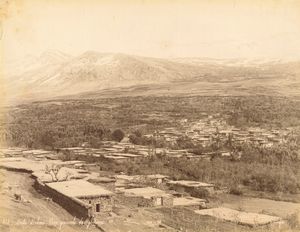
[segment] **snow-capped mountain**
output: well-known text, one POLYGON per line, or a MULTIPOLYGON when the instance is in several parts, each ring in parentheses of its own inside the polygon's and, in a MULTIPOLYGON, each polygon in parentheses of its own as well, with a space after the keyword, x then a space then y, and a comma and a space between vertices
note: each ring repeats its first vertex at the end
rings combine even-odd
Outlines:
POLYGON ((251 83, 252 88, 257 84, 264 83, 265 87, 292 84, 298 86, 300 70, 300 62, 293 62, 283 63, 278 60, 267 61, 253 60, 228 60, 201 58, 190 58, 164 59, 136 56, 123 54, 103 53, 89 51, 75 57, 56 51, 47 51, 36 57, 28 56, 25 60, 20 60, 7 69, 7 88, 9 93, 36 98, 43 96, 49 97, 81 93, 113 88, 143 85, 154 85, 163 84, 169 86, 175 85, 184 87, 185 83, 197 83, 200 88, 209 85, 215 88, 216 84, 220 90, 229 83, 243 89, 247 89, 251 83))
POLYGON ((45 52, 44 52, 39 56, 35 56, 29 55, 25 57, 20 58, 20 59, 8 62, 6 64, 4 67, 5 75, 10 78, 8 79, 13 79, 17 76, 22 75, 27 72, 31 71, 51 65, 56 64, 60 64, 67 60, 71 58, 71 56, 59 51, 54 50, 50 50, 45 52))

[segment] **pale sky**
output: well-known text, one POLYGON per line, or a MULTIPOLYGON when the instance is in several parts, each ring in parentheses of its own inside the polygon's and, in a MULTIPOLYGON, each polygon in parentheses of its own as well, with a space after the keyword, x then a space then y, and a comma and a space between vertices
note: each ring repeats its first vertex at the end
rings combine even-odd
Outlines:
POLYGON ((106 1, 100 0, 11 0, 4 11, 0 12, 5 18, 2 23, 2 35, 1 44, 5 59, 14 59, 30 54, 36 55, 46 50, 53 49, 76 55, 88 50, 93 50, 101 52, 116 52, 157 57, 199 57, 222 58, 241 58, 300 59, 300 1, 281 0, 200 0, 196 1, 188 0, 154 0, 150 1, 134 0, 106 1))

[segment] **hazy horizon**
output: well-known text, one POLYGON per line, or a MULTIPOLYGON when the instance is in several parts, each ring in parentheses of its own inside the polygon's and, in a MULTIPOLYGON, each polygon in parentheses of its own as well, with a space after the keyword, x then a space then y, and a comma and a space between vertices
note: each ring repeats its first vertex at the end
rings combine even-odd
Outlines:
POLYGON ((38 55, 47 50, 57 50, 75 56, 89 50, 106 53, 120 53, 150 57, 167 58, 192 57, 222 59, 253 59, 300 60, 300 4, 296 1, 248 1, 238 2, 233 0, 196 1, 141 1, 137 0, 117 1, 96 1, 92 0, 64 1, 28 0, 20 0, 10 2, 5 13, 0 15, 5 18, 2 24, 2 50, 5 61, 17 59, 29 55, 38 55))
POLYGON ((38 58, 49 52, 49 53, 53 52, 57 52, 65 54, 70 56, 70 58, 78 57, 86 53, 91 52, 92 54, 92 52, 105 55, 105 54, 110 55, 119 55, 117 54, 132 56, 159 59, 164 59, 168 60, 184 58, 182 59, 191 59, 196 58, 194 59, 213 60, 222 60, 226 61, 235 60, 247 60, 251 61, 260 60, 268 62, 269 61, 280 61, 284 62, 295 61, 300 61, 300 56, 299 58, 295 57, 290 57, 285 59, 273 57, 250 57, 252 58, 246 57, 218 57, 200 56, 202 55, 196 56, 176 56, 170 57, 158 56, 154 56, 143 54, 138 54, 127 52, 109 51, 91 50, 87 50, 77 53, 69 53, 62 50, 56 49, 47 49, 35 54, 33 53, 24 54, 24 56, 23 57, 19 57, 15 59, 7 60, 12 62, 17 61, 17 59, 26 59, 26 57, 30 56, 36 58, 38 58))

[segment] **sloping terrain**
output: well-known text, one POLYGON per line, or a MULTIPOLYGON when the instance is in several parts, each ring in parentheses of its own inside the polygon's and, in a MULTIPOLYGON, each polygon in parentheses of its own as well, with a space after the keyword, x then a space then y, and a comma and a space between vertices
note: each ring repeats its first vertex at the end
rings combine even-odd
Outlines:
POLYGON ((23 173, 10 172, 5 170, 0 170, 1 183, 0 194, 1 205, 0 216, 1 219, 0 224, 0 231, 29 231, 33 232, 42 231, 50 232, 55 231, 66 231, 70 232, 83 231, 97 232, 99 230, 93 226, 81 225, 79 224, 79 220, 75 221, 74 217, 71 215, 57 204, 51 201, 47 201, 46 197, 37 192, 33 187, 33 179, 30 178, 29 174, 23 173), (24 200, 20 201, 15 200, 14 195, 15 193, 20 194, 24 200))
POLYGON ((6 90, 8 98, 17 99, 32 99, 39 100, 45 98, 50 98, 71 95, 75 97, 92 96, 96 97, 108 95, 147 95, 151 94, 158 95, 198 94, 205 95, 247 95, 251 94, 284 95, 300 95, 300 62, 263 61, 202 59, 198 58, 162 59, 128 55, 123 54, 101 53, 89 51, 74 57, 55 51, 49 51, 36 58, 30 57, 6 67, 6 90))

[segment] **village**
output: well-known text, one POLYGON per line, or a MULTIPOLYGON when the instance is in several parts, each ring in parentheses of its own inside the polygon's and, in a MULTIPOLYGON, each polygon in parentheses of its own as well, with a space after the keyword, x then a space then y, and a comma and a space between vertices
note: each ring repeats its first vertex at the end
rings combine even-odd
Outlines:
POLYGON ((213 141, 217 139, 221 141, 226 141, 230 138, 232 142, 243 143, 250 143, 258 145, 265 147, 272 147, 273 145, 286 143, 286 136, 292 132, 292 128, 280 129, 279 128, 270 130, 257 127, 243 128, 245 129, 238 128, 231 126, 226 123, 226 117, 219 115, 221 114, 207 115, 206 113, 202 113, 202 118, 196 121, 191 121, 191 122, 186 119, 180 119, 180 127, 170 127, 158 132, 154 135, 147 135, 148 137, 155 136, 162 137, 168 142, 172 144, 176 142, 178 138, 182 136, 186 136, 192 140, 193 142, 201 145, 205 147, 209 146, 213 141))
MULTIPOLYGON (((186 179, 178 180, 172 179, 168 176, 159 173, 148 175, 129 175, 125 173, 112 173, 99 170, 97 163, 83 161, 85 157, 90 157, 99 162, 104 158, 121 164, 128 160, 136 160, 153 155, 153 152, 177 159, 184 157, 189 159, 197 158, 197 155, 190 153, 186 150, 173 150, 132 144, 124 138, 121 142, 109 141, 103 141, 103 146, 97 149, 88 147, 83 143, 81 147, 62 148, 57 151, 35 150, 20 148, 4 148, 0 150, 0 168, 14 172, 29 173, 34 182, 33 186, 35 190, 45 196, 45 201, 55 202, 75 217, 86 222, 92 222, 104 231, 116 231, 117 224, 122 227, 126 224, 130 229, 143 228, 139 217, 146 213, 152 215, 147 227, 151 231, 174 231, 184 228, 183 222, 177 224, 167 219, 158 221, 153 214, 168 209, 172 212, 188 212, 190 218, 197 218, 201 224, 201 217, 206 216, 237 225, 245 225, 249 228, 284 228, 285 224, 284 218, 264 213, 256 213, 224 207, 215 203, 212 199, 219 194, 228 194, 228 188, 220 188, 212 183, 205 183, 186 179), (60 160, 59 152, 68 155, 76 155, 77 160, 60 160), (191 193, 196 191, 205 191, 209 194, 203 198, 193 197, 191 193), (140 209, 146 210, 141 213, 140 209)), ((230 133, 235 141, 242 141, 257 142, 263 145, 284 142, 282 135, 289 132, 273 131, 268 132, 254 128, 244 131, 229 127, 221 121, 208 117, 207 119, 188 125, 183 119, 182 124, 185 129, 190 128, 184 132, 173 128, 168 128, 157 133, 170 142, 183 133, 204 146, 215 136, 216 126, 222 139, 226 139, 230 133)), ((21 194, 18 185, 3 184, 1 191, 11 196, 14 201, 31 203, 21 194)), ((194 229, 200 228, 195 221, 194 229)))
MULTIPOLYGON (((241 193, 232 191, 230 186, 197 180, 188 176, 184 177, 176 177, 157 172, 138 174, 108 168, 113 165, 125 166, 129 163, 136 165, 154 157, 159 157, 176 162, 183 160, 202 162, 210 162, 217 155, 220 159, 231 161, 234 154, 234 146, 246 144, 267 149, 288 143, 288 137, 293 135, 293 128, 282 129, 278 128, 267 129, 258 127, 240 128, 229 125, 226 121, 226 116, 218 114, 210 115, 203 113, 198 120, 181 119, 176 121, 173 127, 162 128, 153 132, 140 135, 148 143, 144 144, 135 143, 130 134, 125 134, 121 141, 103 140, 97 148, 83 140, 80 146, 47 149, 32 149, 21 147, 0 148, 0 172, 16 173, 18 179, 18 175, 28 175, 23 178, 33 181, 27 187, 41 195, 42 204, 55 204, 84 224, 91 224, 102 231, 123 231, 124 227, 131 231, 176 231, 180 230, 189 231, 197 231, 202 230, 204 225, 209 228, 212 226, 229 227, 229 231, 236 228, 248 230, 273 229, 281 229, 287 226, 286 217, 300 208, 298 203, 289 203, 291 207, 282 214, 275 206, 278 202, 262 204, 256 204, 256 198, 246 198, 248 203, 252 201, 257 205, 255 209, 232 203, 236 201, 244 201, 242 196, 231 195, 241 193), (190 141, 188 148, 180 148, 177 143, 183 138, 190 141), (213 145, 229 143, 231 147, 217 147, 213 145), (195 153, 192 147, 202 147, 201 153, 195 153), (164 141, 160 146, 156 141, 164 141), (215 220, 221 222, 216 224, 215 220)), ((11 183, 4 178, 1 185, 1 193, 16 204, 34 204, 35 199, 29 196, 20 183, 11 183)), ((240 152, 235 159, 240 159, 244 154, 240 152)))

